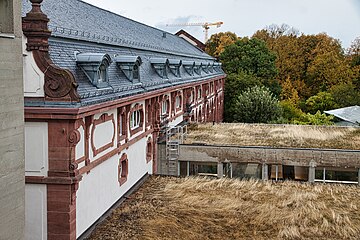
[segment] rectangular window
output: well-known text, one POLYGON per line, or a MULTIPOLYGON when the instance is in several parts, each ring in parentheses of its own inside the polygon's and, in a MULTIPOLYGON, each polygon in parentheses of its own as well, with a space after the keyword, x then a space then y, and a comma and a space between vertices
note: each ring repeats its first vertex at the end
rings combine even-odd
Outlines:
POLYGON ((0 34, 3 33, 9 34, 14 33, 13 6, 13 1, 11 0, 0 0, 0 34))
POLYGON ((119 130, 120 136, 125 136, 126 134, 126 122, 125 117, 126 117, 125 113, 124 113, 120 115, 119 124, 119 128, 120 128, 119 130))
POLYGON ((162 104, 162 114, 167 114, 168 110, 168 101, 166 100, 167 101, 163 101, 162 104))
POLYGON ((181 98, 182 97, 178 96, 176 98, 176 109, 181 109, 181 98))
POLYGON ((137 110, 133 112, 132 113, 130 121, 130 125, 132 129, 134 129, 140 126, 141 119, 141 115, 140 110, 137 110))

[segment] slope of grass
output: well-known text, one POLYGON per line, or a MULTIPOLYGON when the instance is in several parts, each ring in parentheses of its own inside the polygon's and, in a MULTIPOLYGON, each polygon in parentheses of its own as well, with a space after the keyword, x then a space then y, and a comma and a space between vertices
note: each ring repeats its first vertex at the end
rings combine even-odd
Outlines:
POLYGON ((152 177, 104 222, 97 227, 90 239, 243 239, 359 239, 360 233, 360 216, 359 212, 360 204, 360 188, 355 186, 339 185, 324 185, 320 184, 312 185, 306 183, 290 182, 277 183, 256 181, 257 180, 244 181, 232 179, 213 180, 202 178, 176 178, 152 177))
POLYGON ((190 144, 198 142, 217 145, 257 146, 286 147, 313 148, 348 149, 360 149, 360 128, 346 127, 289 125, 248 124, 234 123, 213 124, 202 124, 190 126, 186 143, 190 144))

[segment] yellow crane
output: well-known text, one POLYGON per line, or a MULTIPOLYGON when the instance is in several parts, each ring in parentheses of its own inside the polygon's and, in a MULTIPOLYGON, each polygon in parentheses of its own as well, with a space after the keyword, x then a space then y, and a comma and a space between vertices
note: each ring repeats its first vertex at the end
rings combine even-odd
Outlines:
POLYGON ((221 21, 217 22, 211 23, 206 22, 204 23, 182 23, 166 24, 167 27, 185 26, 200 26, 204 29, 205 35, 205 44, 208 39, 208 31, 211 25, 212 26, 216 26, 217 28, 222 27, 220 26, 224 23, 221 21))

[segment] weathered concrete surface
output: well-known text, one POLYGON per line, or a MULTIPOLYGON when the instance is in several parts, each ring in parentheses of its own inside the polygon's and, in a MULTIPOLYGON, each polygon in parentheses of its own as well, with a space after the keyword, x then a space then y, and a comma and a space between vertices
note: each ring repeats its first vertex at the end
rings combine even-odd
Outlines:
POLYGON ((24 203, 24 189, 25 185, 24 178, 24 162, 23 97, 22 56, 22 48, 21 39, 22 35, 21 26, 21 0, 7 0, 0 3, 0 12, 6 11, 7 15, 2 15, 1 23, 13 24, 12 28, 7 25, 5 33, 0 33, 0 137, 0 239, 24 239, 24 224, 25 220, 24 203))
POLYGON ((321 149, 280 148, 260 147, 245 147, 223 146, 197 145, 180 145, 180 152, 179 161, 206 162, 223 162, 227 160, 231 162, 254 163, 263 164, 278 164, 294 166, 301 166, 308 167, 313 161, 314 167, 328 167, 351 168, 357 169, 360 168, 360 150, 343 150, 321 149))

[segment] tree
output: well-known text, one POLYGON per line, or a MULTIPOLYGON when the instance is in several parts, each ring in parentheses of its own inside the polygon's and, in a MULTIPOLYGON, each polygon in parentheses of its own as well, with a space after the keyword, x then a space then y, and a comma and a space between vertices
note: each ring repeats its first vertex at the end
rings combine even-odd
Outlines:
POLYGON ((242 72, 238 72, 240 73, 232 73, 228 75, 225 84, 224 93, 225 91, 224 100, 224 121, 227 122, 232 122, 236 119, 234 119, 234 115, 236 111, 236 103, 238 95, 249 88, 254 86, 257 85, 262 85, 261 80, 255 76, 251 74, 249 74, 242 72))
POLYGON ((357 37, 352 43, 349 49, 348 50, 348 57, 350 61, 351 66, 353 71, 354 76, 353 78, 353 82, 357 90, 360 91, 360 37, 357 37))
POLYGON ((216 58, 219 58, 220 54, 224 51, 225 47, 234 43, 238 38, 236 34, 231 32, 219 32, 221 33, 213 34, 210 38, 206 43, 205 50, 209 55, 210 55, 216 58))
POLYGON ((311 97, 307 100, 306 101, 306 105, 307 109, 309 112, 314 114, 315 113, 318 111, 322 112, 326 110, 330 110, 338 107, 333 97, 330 93, 326 92, 319 92, 319 93, 311 97))
POLYGON ((244 72, 249 74, 253 74, 258 77, 269 80, 274 78, 277 74, 277 70, 275 65, 276 55, 270 51, 262 40, 256 39, 244 38, 237 40, 234 44, 227 46, 220 56, 220 59, 223 65, 224 70, 229 74, 232 73, 244 72))
POLYGON ((347 84, 340 84, 332 87, 330 91, 331 94, 338 107, 342 108, 343 107, 353 106, 356 105, 360 105, 360 95, 359 91, 356 90, 354 85, 351 83, 347 84))
POLYGON ((265 123, 276 120, 277 118, 281 116, 281 109, 278 101, 268 89, 262 86, 254 86, 243 92, 239 95, 237 99, 234 117, 236 122, 257 123, 265 123))
POLYGON ((295 106, 299 102, 299 98, 297 90, 294 87, 289 77, 288 77, 285 82, 282 83, 282 91, 280 96, 281 98, 281 100, 286 100, 294 104, 295 106))
POLYGON ((287 100, 285 100, 280 102, 280 105, 282 109, 282 123, 291 123, 295 120, 299 119, 304 113, 298 108, 296 106, 294 103, 287 100))
POLYGON ((307 113, 307 114, 304 113, 300 118, 293 121, 293 124, 306 125, 332 125, 334 124, 333 121, 332 121, 334 117, 330 115, 331 116, 326 116, 326 114, 325 113, 321 114, 320 111, 318 111, 314 114, 307 113))

